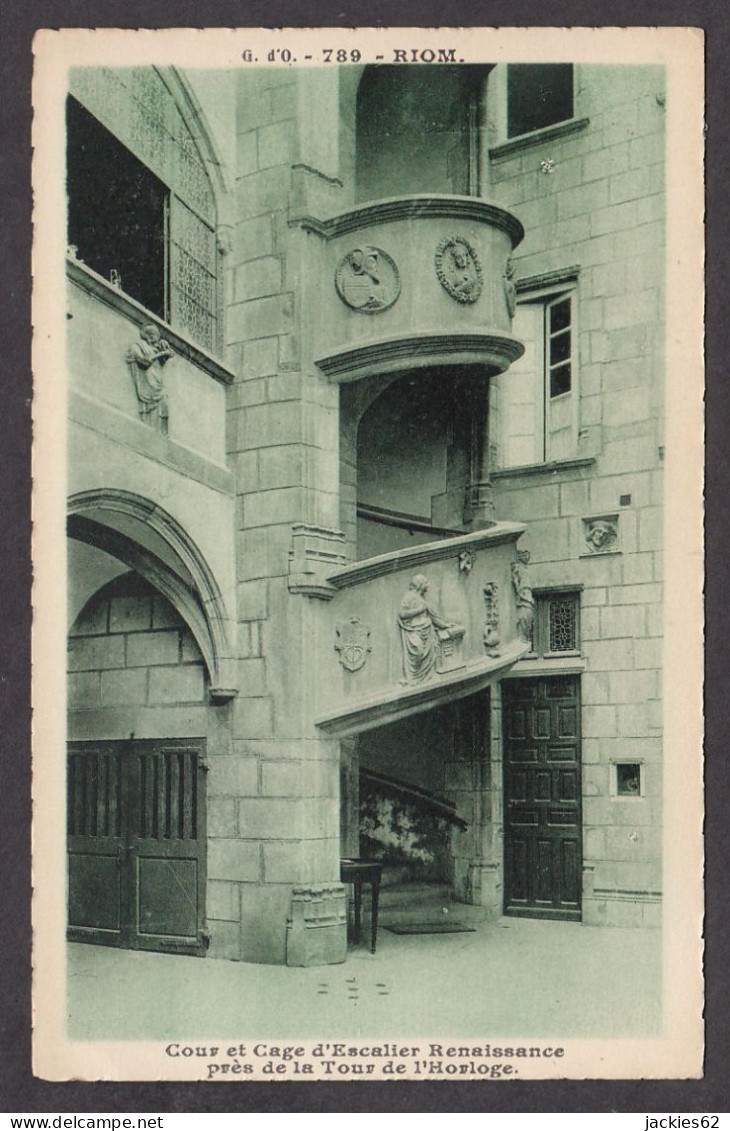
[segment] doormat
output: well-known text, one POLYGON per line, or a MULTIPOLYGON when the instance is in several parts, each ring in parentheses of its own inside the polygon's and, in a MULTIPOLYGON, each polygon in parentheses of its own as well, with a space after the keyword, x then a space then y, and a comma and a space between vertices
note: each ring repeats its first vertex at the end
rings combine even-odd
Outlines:
POLYGON ((476 928, 460 923, 435 921, 437 922, 410 923, 406 924, 383 925, 383 929, 398 935, 410 935, 475 932, 476 928))

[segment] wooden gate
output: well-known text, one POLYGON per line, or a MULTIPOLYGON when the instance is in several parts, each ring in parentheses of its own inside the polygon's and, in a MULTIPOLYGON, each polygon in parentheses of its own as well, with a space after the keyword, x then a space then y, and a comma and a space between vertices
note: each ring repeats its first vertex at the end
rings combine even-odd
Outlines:
POLYGON ((573 675, 511 680, 503 682, 504 724, 505 878, 505 914, 537 918, 580 920, 581 913, 582 827, 580 763, 580 677, 573 675))
POLYGON ((69 906, 68 933, 70 939, 136 949, 201 954, 206 950, 205 911, 206 850, 204 740, 135 740, 71 743, 68 751, 68 872, 69 906))

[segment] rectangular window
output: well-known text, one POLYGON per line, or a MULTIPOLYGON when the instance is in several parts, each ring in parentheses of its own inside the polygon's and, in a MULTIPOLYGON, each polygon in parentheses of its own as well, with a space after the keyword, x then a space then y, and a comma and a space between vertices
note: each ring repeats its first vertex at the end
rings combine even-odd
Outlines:
POLYGON ((169 192, 165 185, 106 128, 72 97, 67 102, 67 159, 68 241, 78 259, 163 320, 169 320, 168 259, 169 192))
POLYGON ((619 797, 637 797, 642 796, 641 763, 615 763, 615 795, 619 797))
POLYGON ((571 458, 576 453, 577 433, 576 297, 574 288, 567 290, 563 287, 556 292, 527 295, 517 304, 511 332, 524 343, 525 352, 504 374, 492 379, 490 396, 491 430, 497 467, 512 468, 571 458))
POLYGON ((549 378, 549 397, 555 398, 571 391, 572 355, 572 301, 570 296, 548 303, 547 312, 548 317, 546 331, 546 365, 549 378))
POLYGON ((509 64, 507 70, 507 137, 514 138, 571 119, 573 115, 573 64, 509 64))
POLYGON ((533 625, 532 656, 537 657, 546 657, 553 658, 570 655, 574 656, 580 654, 580 592, 556 590, 535 593, 535 614, 533 625))

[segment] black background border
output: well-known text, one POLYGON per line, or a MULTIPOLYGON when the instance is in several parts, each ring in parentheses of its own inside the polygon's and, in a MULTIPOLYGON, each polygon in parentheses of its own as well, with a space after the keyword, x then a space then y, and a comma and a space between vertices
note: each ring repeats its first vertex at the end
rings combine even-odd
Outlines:
MULTIPOLYGON (((3 361, 0 425, 0 533, 3 549, 2 619, 0 633, 0 749, 2 756, 0 811, 0 1106, 4 1112, 353 1112, 727 1112, 730 1098, 730 933, 727 866, 730 855, 728 724, 730 650, 727 499, 730 492, 730 400, 725 391, 728 327, 723 286, 728 281, 728 214, 730 147, 730 5, 724 0, 487 0, 478 5, 460 0, 371 0, 366 4, 318 0, 18 0, 6 0, 0 22, 0 241, 0 339, 3 361), (706 31, 707 208, 706 581, 707 614, 706 729, 706 1015, 707 1037, 705 1077, 697 1081, 590 1081, 281 1083, 48 1083, 32 1077, 30 1041, 30 580, 30 417, 31 85, 33 33, 42 27, 348 27, 357 26, 698 26, 706 31)), ((59 600, 65 590, 59 577, 59 600)))

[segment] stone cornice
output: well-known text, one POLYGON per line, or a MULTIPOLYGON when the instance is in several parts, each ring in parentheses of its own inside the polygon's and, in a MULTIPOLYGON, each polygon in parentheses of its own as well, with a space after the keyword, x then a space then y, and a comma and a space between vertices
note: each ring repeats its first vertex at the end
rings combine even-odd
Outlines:
POLYGON ((515 248, 524 237, 524 230, 520 221, 511 212, 478 197, 449 195, 438 195, 393 197, 361 204, 350 210, 322 219, 308 215, 292 216, 291 223, 330 239, 368 227, 416 219, 438 219, 461 220, 499 228, 508 234, 515 248))
POLYGON ((154 314, 137 301, 113 286, 100 275, 78 260, 66 257, 66 272, 69 279, 83 290, 92 295, 139 327, 149 323, 156 325, 162 334, 171 344, 175 352, 216 380, 225 385, 232 384, 236 375, 219 360, 154 314))
POLYGON ((596 463, 596 456, 583 456, 541 463, 525 465, 508 468, 496 468, 491 470, 490 475, 491 480, 501 480, 511 478, 535 475, 553 474, 563 472, 569 472, 592 466, 596 463))
POLYGON ((425 331, 366 342, 356 346, 347 346, 315 360, 318 367, 334 382, 349 382, 373 375, 438 365, 479 364, 492 367, 496 373, 502 372, 525 352, 522 343, 510 335, 496 332, 470 332, 434 333, 425 331))
POLYGON ((495 522, 491 527, 468 534, 427 543, 377 556, 338 569, 329 574, 327 580, 337 590, 348 588, 365 583, 384 575, 414 569, 430 562, 452 557, 464 550, 476 550, 516 541, 526 530, 525 524, 513 522, 495 522))
POLYGON ((572 119, 528 133, 501 143, 489 149, 489 157, 493 160, 497 160, 511 156, 544 142, 557 140, 585 130, 591 124, 588 117, 572 119))
POLYGON ((580 265, 572 265, 516 279, 515 283, 518 294, 531 291, 575 282, 579 277, 581 269, 580 265))

